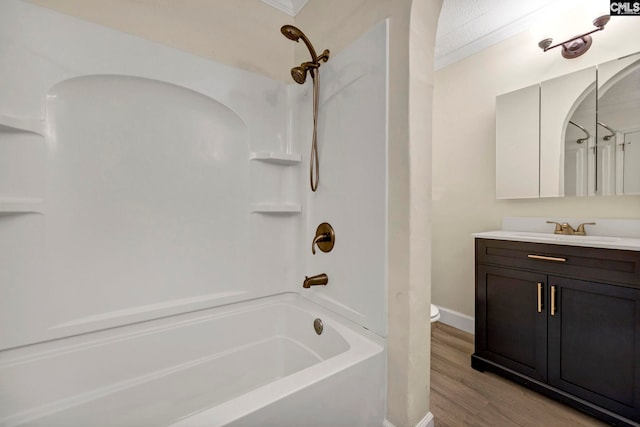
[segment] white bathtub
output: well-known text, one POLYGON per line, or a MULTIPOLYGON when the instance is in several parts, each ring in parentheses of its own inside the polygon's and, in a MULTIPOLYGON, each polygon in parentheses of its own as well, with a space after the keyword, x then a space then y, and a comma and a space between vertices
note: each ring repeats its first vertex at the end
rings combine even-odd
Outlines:
POLYGON ((381 426, 384 419, 385 356, 383 339, 294 294, 284 294, 171 317, 11 350, 0 353, 0 426, 67 426, 112 425, 127 426, 331 426, 381 426), (323 319, 324 333, 317 335, 313 327, 314 318, 323 319))

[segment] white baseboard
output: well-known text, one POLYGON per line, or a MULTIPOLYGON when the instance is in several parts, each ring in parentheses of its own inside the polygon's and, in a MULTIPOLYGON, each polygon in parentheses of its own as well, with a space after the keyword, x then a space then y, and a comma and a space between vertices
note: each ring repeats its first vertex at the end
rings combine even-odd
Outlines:
POLYGON ((448 325, 472 334, 474 334, 475 330, 475 318, 444 307, 438 306, 441 316, 439 320, 441 322, 448 325))
POLYGON ((434 417, 432 413, 428 412, 425 416, 416 426, 417 427, 435 427, 434 417))
MULTIPOLYGON (((418 422, 415 427, 433 427, 435 426, 433 413, 429 412, 428 412, 423 419, 418 422)), ((386 419, 383 422, 383 427, 396 427, 386 419)))

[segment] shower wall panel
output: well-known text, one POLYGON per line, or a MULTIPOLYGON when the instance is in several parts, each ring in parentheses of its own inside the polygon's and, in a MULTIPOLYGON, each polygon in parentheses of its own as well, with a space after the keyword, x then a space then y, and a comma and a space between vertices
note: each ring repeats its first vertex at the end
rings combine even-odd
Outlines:
MULTIPOLYGON (((331 58, 320 70, 321 79, 318 142, 320 177, 318 190, 314 193, 310 191, 308 181, 308 160, 302 168, 305 194, 306 224, 302 232, 306 268, 304 275, 327 273, 329 284, 300 290, 303 294, 371 330, 381 335, 386 335, 387 267, 387 104, 387 21, 377 25, 348 47, 331 58), (336 232, 336 241, 332 252, 312 255, 310 247, 317 225, 328 221, 336 232)), ((310 123, 312 94, 310 82, 300 91, 297 99, 299 114, 294 123, 310 123)), ((306 151, 303 158, 308 159, 311 132, 311 124, 296 131, 298 141, 306 151)))
POLYGON ((269 202, 271 207, 300 205, 299 195, 292 184, 296 163, 280 168, 254 161, 251 153, 268 153, 277 159, 295 149, 287 136, 287 88, 285 84, 15 0, 0 1, 0 281, 0 350, 286 291, 295 259, 300 208, 287 214, 253 213, 255 203, 269 202))

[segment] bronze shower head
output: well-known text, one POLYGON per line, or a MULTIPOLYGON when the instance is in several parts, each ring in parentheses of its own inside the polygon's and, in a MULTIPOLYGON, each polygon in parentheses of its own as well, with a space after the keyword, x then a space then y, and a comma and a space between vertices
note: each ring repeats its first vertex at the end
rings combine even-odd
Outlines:
POLYGON ((318 58, 316 52, 311 43, 304 33, 296 27, 291 25, 285 25, 281 27, 281 33, 287 38, 294 41, 298 42, 301 38, 309 50, 313 62, 318 62, 318 58))
POLYGON ((314 69, 318 68, 320 64, 312 62, 305 62, 298 66, 291 69, 291 75, 295 82, 303 85, 306 80, 307 72, 309 71, 313 78, 314 76, 314 69))
POLYGON ((317 190, 319 179, 319 166, 317 144, 317 126, 319 99, 319 75, 316 77, 316 70, 321 66, 320 62, 328 62, 330 51, 326 50, 318 57, 311 43, 301 30, 291 25, 285 25, 281 27, 282 34, 289 39, 298 42, 302 38, 312 57, 312 61, 308 62, 304 62, 299 66, 291 68, 291 75, 295 82, 302 85, 306 80, 307 72, 311 74, 313 81, 313 97, 314 101, 313 116, 313 132, 311 153, 310 166, 310 180, 311 190, 315 192, 317 190))
POLYGON ((327 62, 329 58, 329 50, 326 50, 318 57, 311 43, 302 31, 296 27, 291 25, 285 25, 281 27, 281 33, 288 39, 298 42, 302 39, 309 51, 312 58, 312 62, 304 62, 299 66, 291 69, 291 75, 295 82, 302 84, 304 83, 306 79, 307 71, 310 71, 313 79, 315 77, 314 70, 320 66, 320 62, 327 62))
POLYGON ((290 25, 285 25, 281 27, 281 31, 284 36, 291 40, 298 42, 300 37, 304 35, 303 34, 297 27, 290 25))
POLYGON ((291 69, 291 75, 294 81, 298 83, 299 84, 303 84, 306 80, 307 70, 300 66, 299 67, 295 67, 291 69))

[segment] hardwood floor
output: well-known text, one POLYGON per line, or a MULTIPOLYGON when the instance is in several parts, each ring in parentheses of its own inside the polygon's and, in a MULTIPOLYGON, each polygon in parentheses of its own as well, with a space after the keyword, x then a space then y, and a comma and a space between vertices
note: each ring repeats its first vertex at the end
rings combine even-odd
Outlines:
POLYGON ((513 426, 542 426, 546 427, 583 426, 606 426, 607 424, 496 375, 488 372, 481 373, 472 369, 470 365, 470 356, 473 352, 473 335, 437 322, 432 334, 431 353, 431 411, 435 418, 435 427, 492 426, 506 427, 513 426))

